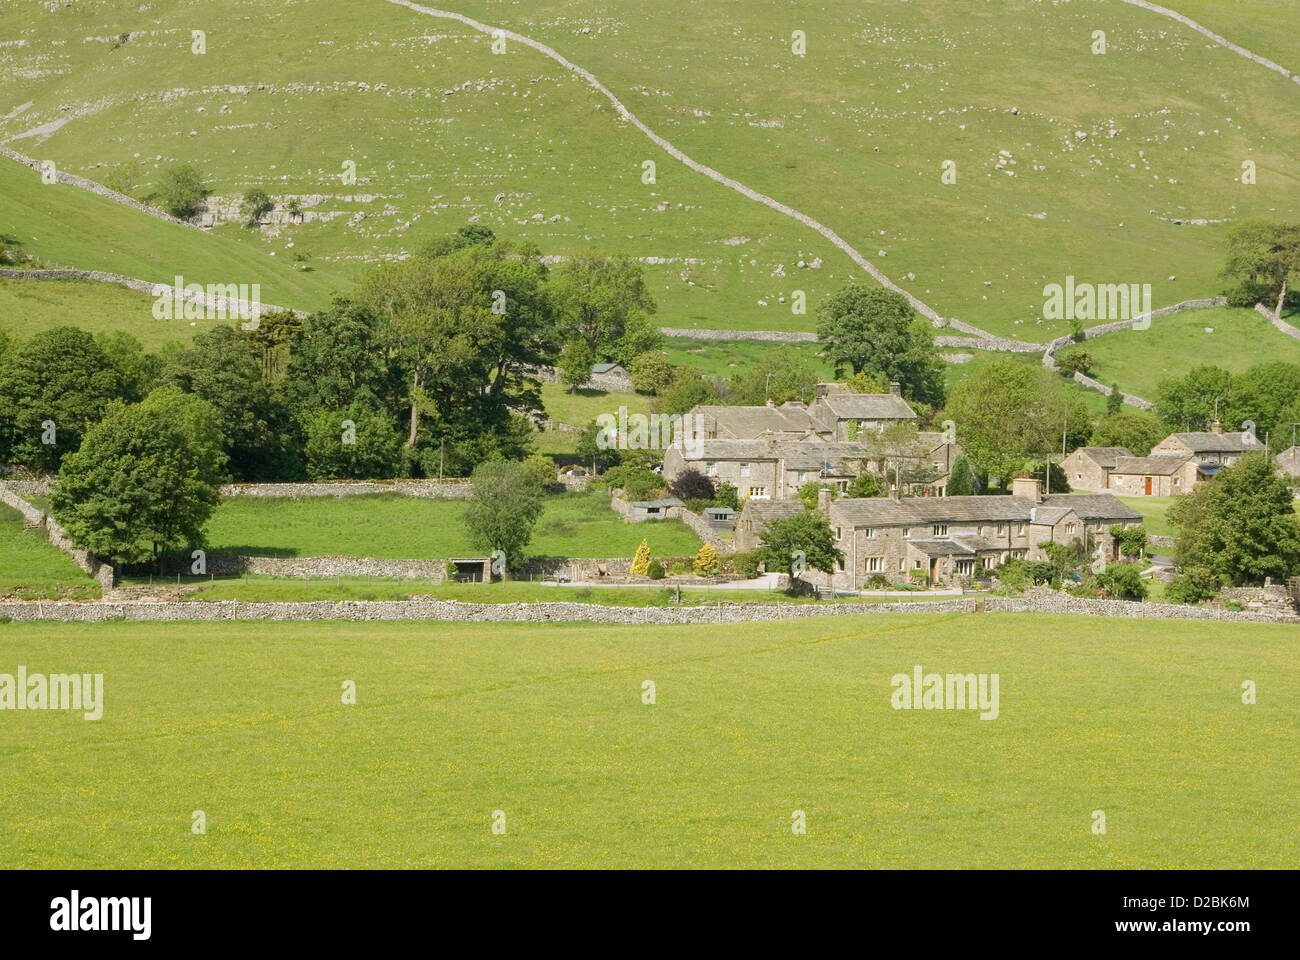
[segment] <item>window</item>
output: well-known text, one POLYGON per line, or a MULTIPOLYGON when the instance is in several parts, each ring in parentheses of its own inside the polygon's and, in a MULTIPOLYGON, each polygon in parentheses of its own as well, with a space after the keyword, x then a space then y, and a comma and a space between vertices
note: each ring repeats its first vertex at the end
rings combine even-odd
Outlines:
POLYGON ((997 536, 1001 537, 1006 535, 1007 529, 1007 525, 999 524, 997 527, 997 536))
POLYGON ((898 562, 898 569, 900 573, 905 572, 905 562, 902 558, 898 562))
MULTIPOLYGON (((750 477, 750 464, 747 462, 741 462, 739 468, 741 477, 750 477)), ((800 480, 803 480, 802 474, 800 474, 800 480)))
POLYGON ((1076 531, 1076 524, 1070 523, 1065 525, 1065 533, 1068 535, 1073 535, 1076 531))
POLYGON ((833 528, 835 540, 839 541, 843 539, 842 534, 842 528, 838 526, 833 528))
POLYGON ((959 575, 973 575, 975 567, 975 561, 972 559, 959 559, 956 563, 956 573, 959 575))
POLYGON ((882 558, 878 557, 869 557, 865 559, 865 568, 867 573, 876 573, 881 571, 882 563, 882 558))
POLYGON ((1025 536, 1026 526, 1023 522, 1019 524, 1017 524, 1016 531, 1017 536, 1021 537, 1025 536))
POLYGON ((760 486, 750 486, 749 496, 752 498, 761 499, 766 499, 768 496, 766 487, 760 486))
POLYGON ((717 476, 717 466, 715 461, 706 461, 706 476, 717 476))
POLYGON ((948 526, 945 524, 934 524, 932 527, 932 535, 937 536, 947 536, 948 532, 948 526))
POLYGON ((869 538, 874 538, 877 532, 875 528, 867 527, 863 529, 863 533, 864 537, 869 538))
POLYGON ((913 569, 918 570, 923 569, 924 565, 924 561, 919 558, 913 561, 913 569))

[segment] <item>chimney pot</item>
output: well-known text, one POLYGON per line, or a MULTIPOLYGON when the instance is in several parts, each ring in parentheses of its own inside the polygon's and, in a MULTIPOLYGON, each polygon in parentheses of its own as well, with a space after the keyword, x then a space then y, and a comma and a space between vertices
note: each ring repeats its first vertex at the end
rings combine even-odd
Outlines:
POLYGON ((818 509, 823 513, 828 515, 831 502, 831 492, 829 488, 823 486, 818 491, 818 509))

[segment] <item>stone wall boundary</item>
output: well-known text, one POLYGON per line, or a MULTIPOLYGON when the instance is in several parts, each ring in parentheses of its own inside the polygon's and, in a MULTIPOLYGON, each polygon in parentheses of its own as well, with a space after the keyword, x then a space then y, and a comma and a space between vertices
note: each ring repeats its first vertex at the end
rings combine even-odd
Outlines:
POLYGON ((562 601, 529 603, 482 604, 424 598, 404 601, 320 601, 263 603, 240 601, 0 601, 0 616, 12 621, 101 622, 122 620, 148 622, 221 621, 312 621, 581 622, 633 625, 717 624, 902 613, 925 615, 989 612, 1081 615, 1117 618, 1221 622, 1300 623, 1300 615, 1271 611, 1230 611, 1218 608, 1079 598, 1064 595, 1014 598, 968 598, 911 602, 802 604, 730 603, 691 607, 624 607, 562 601))
POLYGON ((21 514, 26 525, 42 529, 50 543, 66 554, 85 572, 99 583, 104 592, 113 591, 116 581, 115 571, 113 567, 100 561, 89 551, 80 548, 68 537, 65 529, 11 488, 7 482, 0 482, 0 501, 13 508, 21 514))
POLYGON ((206 310, 218 313, 227 312, 232 320, 242 320, 242 316, 253 316, 274 312, 289 312, 299 317, 308 316, 305 311, 277 306, 256 301, 246 301, 221 295, 180 291, 170 284, 153 282, 102 271, 60 268, 40 270, 1 268, 0 278, 24 280, 87 280, 118 285, 153 296, 173 300, 179 298, 182 302, 200 305, 206 310))

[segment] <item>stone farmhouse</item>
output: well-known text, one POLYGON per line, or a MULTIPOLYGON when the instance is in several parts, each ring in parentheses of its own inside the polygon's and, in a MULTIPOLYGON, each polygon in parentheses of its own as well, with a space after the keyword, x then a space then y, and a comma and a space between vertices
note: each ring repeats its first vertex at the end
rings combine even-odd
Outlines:
POLYGON ((1229 466, 1236 462, 1243 454, 1261 449, 1262 445, 1251 431, 1223 432, 1220 421, 1214 421, 1209 432, 1173 433, 1151 449, 1151 456, 1170 455, 1186 455, 1195 458, 1199 464, 1229 466))
POLYGON ((887 394, 857 394, 834 391, 834 384, 820 384, 812 405, 796 402, 758 406, 699 405, 688 412, 685 422, 695 424, 692 442, 684 443, 679 435, 665 452, 663 472, 668 483, 692 468, 720 483, 732 483, 744 498, 779 501, 792 498, 804 484, 822 479, 843 490, 864 470, 898 481, 908 493, 942 496, 959 448, 942 434, 905 429, 917 419, 894 383, 887 394))
MULTIPOLYGON (((1141 525, 1143 516, 1110 494, 1042 494, 1040 481, 1030 478, 1015 479, 1011 496, 833 498, 824 490, 818 508, 826 513, 844 559, 834 574, 813 577, 837 589, 858 590, 877 577, 891 583, 906 580, 930 586, 956 585, 1012 559, 1045 560, 1044 543, 1062 543, 1082 548, 1099 545, 1109 559, 1118 559, 1118 548, 1109 533, 1111 525, 1132 526, 1141 525)), ((741 512, 736 531, 736 549, 751 550, 760 543, 762 530, 775 519, 774 504, 747 502, 741 512)), ((804 506, 796 500, 784 509, 798 513, 804 506)))
POLYGON ((1276 456, 1275 461, 1279 472, 1288 479, 1292 488, 1300 488, 1300 446, 1292 446, 1276 456))
POLYGON ((694 469, 719 483, 731 483, 743 498, 778 501, 794 498, 800 488, 811 481, 824 481, 844 492, 853 479, 866 470, 893 487, 896 479, 908 493, 930 496, 944 496, 952 465, 961 449, 937 432, 917 432, 910 437, 889 442, 861 442, 831 441, 809 433, 797 439, 763 437, 746 440, 721 439, 696 441, 687 445, 674 444, 665 451, 663 474, 669 484, 687 470, 694 469))
POLYGON ((1173 433, 1154 447, 1148 457, 1135 457, 1124 447, 1083 447, 1077 449, 1063 460, 1061 465, 1072 488, 1091 491, 1112 491, 1121 496, 1170 496, 1190 492, 1196 485, 1213 477, 1221 467, 1232 464, 1245 453, 1262 448, 1259 442, 1250 431, 1223 433, 1217 420, 1207 432, 1173 433))

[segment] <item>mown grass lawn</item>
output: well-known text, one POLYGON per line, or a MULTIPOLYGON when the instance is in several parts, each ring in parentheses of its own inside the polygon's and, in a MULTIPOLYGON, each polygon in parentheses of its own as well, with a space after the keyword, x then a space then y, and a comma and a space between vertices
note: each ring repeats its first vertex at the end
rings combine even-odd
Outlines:
POLYGON ((1168 497, 1119 497, 1122 501, 1143 515, 1143 526, 1148 535, 1175 537, 1178 535, 1178 528, 1168 521, 1167 516, 1168 509, 1180 498, 1174 496, 1168 497))
MULTIPOLYGON (((482 555, 471 543, 463 522, 465 502, 377 495, 333 498, 285 499, 225 498, 207 524, 208 549, 214 553, 283 556, 347 556, 393 558, 429 558, 482 555)), ((606 492, 549 495, 526 551, 529 556, 611 557, 632 556, 644 537, 656 557, 692 556, 699 550, 699 538, 678 520, 627 524, 609 508, 606 492)))
POLYGON ((1035 616, 924 614, 697 627, 416 623, 0 624, 0 659, 8 670, 103 673, 103 719, 45 710, 6 714, 0 797, 2 867, 854 867, 1289 868, 1300 855, 1300 797, 1294 789, 1300 677, 1293 627, 1035 616), (999 674, 999 716, 988 722, 969 710, 893 710, 890 679, 919 664, 927 671, 999 674), (1241 703, 1241 683, 1257 683, 1258 704, 1241 703), (345 679, 356 682, 357 705, 340 702, 345 679), (206 814, 207 835, 190 832, 195 809, 206 814), (790 831, 795 810, 807 814, 807 835, 790 831), (494 810, 505 812, 506 834, 491 833, 494 810), (655 682, 655 704, 641 702, 646 680, 655 682), (1106 834, 1091 832, 1097 810, 1105 812, 1106 834))
POLYGON ((37 532, 24 530, 21 514, 7 506, 0 505, 0 598, 9 597, 24 599, 66 598, 83 599, 99 598, 101 592, 100 585, 77 567, 73 561, 37 532))

